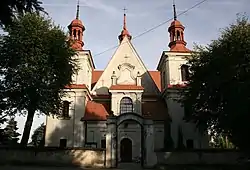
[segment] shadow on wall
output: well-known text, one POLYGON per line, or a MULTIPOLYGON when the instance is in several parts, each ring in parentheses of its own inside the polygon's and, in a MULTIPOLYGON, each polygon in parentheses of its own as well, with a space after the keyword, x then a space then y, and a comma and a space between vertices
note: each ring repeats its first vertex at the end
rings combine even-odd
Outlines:
MULTIPOLYGON (((106 150, 97 148, 84 148, 84 138, 83 127, 84 125, 81 119, 84 113, 80 115, 74 115, 69 119, 65 119, 57 120, 57 122, 60 122, 60 126, 57 126, 50 134, 50 138, 49 142, 46 147, 36 147, 14 148, 0 148, 0 165, 6 164, 11 165, 20 165, 20 164, 29 166, 72 166, 80 168, 78 169, 89 167, 104 167, 106 163, 106 150), (78 147, 73 147, 76 142, 78 143, 78 147), (76 140, 72 139, 73 134, 76 140), (73 118, 74 116, 76 120, 74 122, 73 118), (73 146, 71 147, 64 147, 66 146, 73 146), (65 139, 67 139, 66 144, 65 139)), ((76 104, 80 102, 79 100, 76 104)))
MULTIPOLYGON (((60 120, 60 126, 57 126, 52 133, 51 132, 49 138, 47 146, 58 146, 56 152, 52 153, 52 157, 55 157, 55 164, 57 160, 61 160, 65 163, 71 165, 85 167, 104 167, 106 164, 106 150, 99 148, 85 148, 86 136, 84 130, 85 126, 85 122, 81 121, 81 120, 84 115, 84 110, 78 109, 76 108, 84 108, 81 100, 76 102, 75 106, 73 109, 73 113, 72 117, 68 120, 60 120), (79 114, 79 110, 83 112, 79 114), (73 146, 71 147, 65 147, 67 146, 73 146)), ((97 115, 93 115, 96 117, 97 115)), ((98 129, 98 123, 97 126, 98 129)))

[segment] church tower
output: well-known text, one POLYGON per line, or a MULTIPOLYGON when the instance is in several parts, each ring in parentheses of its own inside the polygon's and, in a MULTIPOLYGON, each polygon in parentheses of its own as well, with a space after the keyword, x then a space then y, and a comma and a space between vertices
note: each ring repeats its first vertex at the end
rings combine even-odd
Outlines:
POLYGON ((84 50, 83 34, 85 30, 85 27, 83 23, 80 19, 80 9, 79 0, 78 1, 76 14, 76 18, 70 23, 68 27, 69 31, 69 38, 72 42, 72 48, 77 51, 77 55, 75 57, 78 61, 78 63, 79 69, 77 73, 73 75, 73 84, 77 85, 78 88, 79 86, 79 85, 84 87, 85 85, 90 91, 91 87, 91 84, 92 72, 95 66, 94 65, 92 57, 90 50, 84 50))
POLYGON ((174 17, 168 29, 170 35, 169 50, 167 51, 163 51, 162 55, 157 68, 161 73, 162 90, 162 94, 168 106, 168 112, 171 118, 172 122, 170 127, 171 135, 175 149, 180 141, 180 134, 184 140, 182 142, 184 146, 189 147, 191 146, 195 148, 203 148, 208 146, 207 140, 200 134, 197 131, 189 129, 195 129, 195 124, 184 120, 189 116, 188 110, 175 100, 180 100, 180 92, 182 88, 185 88, 188 83, 189 79, 189 66, 186 59, 192 55, 192 51, 187 48, 186 45, 187 44, 184 37, 184 32, 185 28, 180 21, 177 20, 177 17, 175 4, 173 4, 173 9, 174 17))
POLYGON ((175 52, 190 52, 190 50, 186 48, 186 44, 187 44, 184 39, 184 32, 185 28, 181 23, 181 22, 177 20, 177 17, 175 4, 173 4, 174 16, 174 21, 172 21, 172 22, 169 28, 168 27, 168 31, 170 34, 170 40, 169 45, 170 51, 175 52))
POLYGON ((123 24, 123 28, 120 35, 119 34, 118 38, 120 42, 120 44, 126 35, 129 40, 133 39, 132 38, 132 37, 128 31, 127 29, 126 20, 126 15, 125 10, 127 9, 124 9, 124 13, 123 24))
POLYGON ((80 121, 85 112, 86 105, 87 101, 91 99, 90 94, 91 87, 92 73, 95 68, 93 60, 91 54, 90 50, 83 49, 84 44, 83 41, 83 33, 85 28, 82 22, 79 18, 79 0, 77 6, 76 18, 72 21, 68 27, 69 31, 69 40, 72 41, 72 49, 76 50, 76 54, 73 58, 77 60, 78 70, 72 76, 72 84, 66 86, 64 90, 65 94, 62 98, 63 107, 60 113, 57 117, 52 116, 48 116, 46 120, 46 125, 45 146, 59 146, 63 145, 65 147, 84 147, 85 135, 84 127, 82 122, 80 121), (52 140, 51 135, 56 136, 52 140))
POLYGON ((191 50, 189 50, 186 46, 186 42, 184 36, 184 32, 185 28, 179 20, 177 20, 176 7, 174 3, 173 6, 173 13, 174 15, 173 20, 170 25, 168 29, 169 34, 170 36, 169 47, 169 51, 164 51, 161 57, 161 59, 159 63, 157 69, 162 72, 161 73, 162 90, 164 90, 169 87, 167 86, 180 85, 184 85, 188 81, 188 77, 189 73, 186 59, 186 57, 191 55, 191 50))
POLYGON ((83 37, 83 33, 85 30, 85 28, 82 22, 79 18, 79 0, 77 6, 76 18, 72 21, 68 27, 69 31, 70 38, 73 42, 72 43, 72 48, 76 50, 82 50, 83 46, 84 46, 83 37))

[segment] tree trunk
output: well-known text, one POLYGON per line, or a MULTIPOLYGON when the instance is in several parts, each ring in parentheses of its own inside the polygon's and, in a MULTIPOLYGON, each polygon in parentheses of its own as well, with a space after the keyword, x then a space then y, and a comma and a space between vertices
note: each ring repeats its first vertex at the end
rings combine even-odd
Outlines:
POLYGON ((23 146, 27 146, 29 138, 32 125, 35 112, 35 109, 28 109, 28 113, 24 128, 24 129, 21 141, 21 145, 23 146))

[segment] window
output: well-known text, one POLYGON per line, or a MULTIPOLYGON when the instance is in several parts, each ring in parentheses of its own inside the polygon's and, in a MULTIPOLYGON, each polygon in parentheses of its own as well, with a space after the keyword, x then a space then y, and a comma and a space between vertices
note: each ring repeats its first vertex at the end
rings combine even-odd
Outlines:
POLYGON ((126 97, 125 97, 121 99, 120 104, 120 111, 121 115, 123 113, 128 113, 131 112, 129 113, 133 112, 133 103, 131 99, 132 98, 126 97))
POLYGON ((187 140, 186 141, 186 145, 187 149, 193 149, 194 147, 194 145, 193 140, 189 139, 187 140))
POLYGON ((176 41, 175 31, 172 32, 173 37, 173 41, 176 41))
POLYGON ((67 145, 67 139, 60 139, 60 142, 59 147, 61 148, 65 148, 67 145))
POLYGON ((67 118, 69 117, 69 106, 70 102, 66 101, 63 101, 62 115, 62 117, 67 118))
POLYGON ((101 142, 101 148, 106 148, 106 139, 102 139, 101 142))
POLYGON ((182 81, 188 81, 189 79, 189 66, 187 65, 182 65, 181 68, 181 75, 182 81))
POLYGON ((79 29, 78 32, 78 40, 80 40, 81 35, 80 37, 81 34, 79 29))
POLYGON ((177 40, 181 40, 180 35, 180 31, 177 31, 177 40))
POLYGON ((75 41, 77 37, 76 33, 76 30, 74 28, 73 33, 74 39, 75 41))

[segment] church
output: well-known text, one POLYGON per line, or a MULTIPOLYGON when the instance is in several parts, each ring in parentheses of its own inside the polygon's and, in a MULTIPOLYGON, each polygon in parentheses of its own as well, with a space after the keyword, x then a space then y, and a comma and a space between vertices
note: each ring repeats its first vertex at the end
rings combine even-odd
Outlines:
POLYGON ((176 11, 174 6, 174 18, 168 29, 170 37, 169 46, 169 50, 162 52, 157 68, 157 70, 148 70, 145 66, 142 60, 132 42, 132 36, 129 32, 126 24, 127 20, 125 13, 123 20, 123 27, 120 35, 118 35, 119 44, 111 59, 104 70, 99 70, 95 68, 94 59, 91 54, 90 50, 85 49, 83 40, 85 28, 84 24, 79 18, 79 6, 78 4, 76 18, 72 21, 68 27, 69 31, 69 37, 74 40, 72 46, 77 52, 76 58, 79 64, 79 69, 77 73, 72 76, 73 83, 63 89, 66 93, 63 99, 63 107, 60 111, 60 115, 54 116, 47 116, 46 121, 45 146, 62 147, 104 148, 106 152, 107 159, 110 159, 113 167, 118 163, 123 162, 140 162, 146 164, 153 164, 155 151, 165 149, 172 149, 181 147, 188 148, 208 148, 208 139, 206 134, 199 133, 194 124, 185 120, 189 113, 181 104, 176 101, 179 97, 179 90, 186 87, 189 76, 189 69, 186 58, 193 52, 186 47, 184 32, 185 27, 177 19, 176 11))

